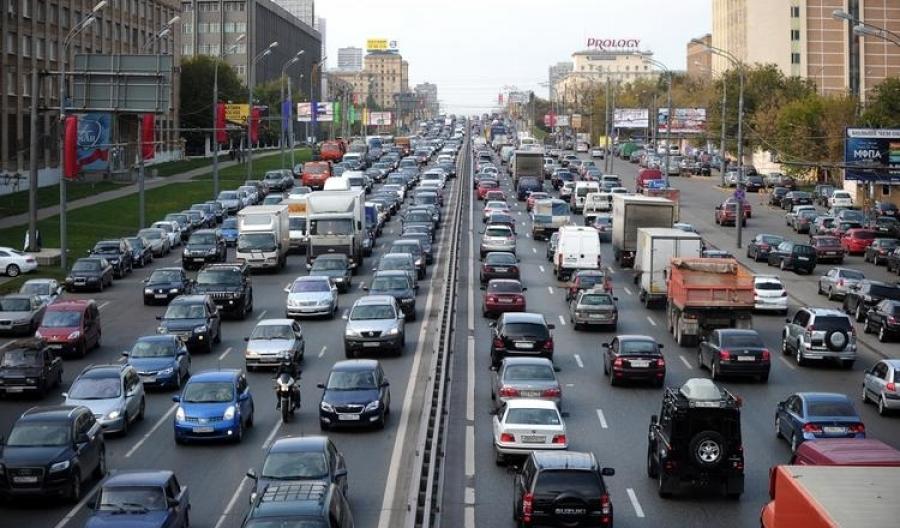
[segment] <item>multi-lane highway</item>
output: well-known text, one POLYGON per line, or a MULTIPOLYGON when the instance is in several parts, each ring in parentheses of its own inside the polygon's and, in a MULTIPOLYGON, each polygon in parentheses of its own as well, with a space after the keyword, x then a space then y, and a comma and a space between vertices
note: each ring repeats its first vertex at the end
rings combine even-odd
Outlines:
MULTIPOLYGON (((568 320, 564 292, 545 256, 545 242, 536 242, 527 235, 530 221, 523 202, 511 202, 513 213, 520 221, 517 251, 529 310, 541 313, 555 325, 555 361, 562 386, 570 450, 593 451, 602 465, 615 467, 617 475, 608 478, 617 526, 758 526, 761 507, 768 501, 768 470, 773 465, 787 462, 791 454, 787 442, 775 438, 773 426, 775 405, 792 392, 809 390, 843 392, 857 400, 864 370, 882 356, 900 356, 900 344, 882 344, 856 327, 860 345, 859 359, 851 372, 829 365, 801 367, 779 353, 784 316, 755 314, 753 323, 774 355, 769 383, 737 380, 722 381, 724 386, 743 398, 742 423, 746 473, 746 492, 735 502, 718 491, 699 490, 664 500, 657 495, 656 482, 647 477, 646 462, 649 417, 660 412, 662 390, 644 386, 611 387, 602 371, 601 345, 615 334, 603 331, 575 331, 568 320)), ((454 361, 454 386, 444 503, 446 524, 454 527, 512 526, 513 472, 494 464, 489 368, 490 328, 481 314, 481 292, 477 281, 480 202, 476 202, 463 229, 463 259, 454 361)), ((714 225, 713 208, 731 192, 717 188, 718 177, 672 178, 672 185, 681 190, 681 221, 692 223, 709 243, 732 252, 755 272, 780 275, 789 290, 791 311, 801 305, 838 306, 816 295, 816 278, 830 266, 820 264, 814 276, 798 275, 748 261, 743 250, 735 247, 735 230, 714 225)), ((695 348, 680 348, 667 332, 663 309, 647 310, 638 300, 632 272, 614 266, 610 244, 603 243, 603 261, 610 269, 619 310, 618 334, 647 334, 663 344, 667 365, 667 386, 678 386, 691 377, 709 377, 709 372, 698 368, 695 348)), ((803 240, 784 225, 783 211, 759 205, 758 197, 750 195, 755 210, 744 232, 745 243, 758 233, 776 233, 803 240)), ((869 435, 900 448, 900 420, 879 416, 873 407, 856 403, 869 435)), ((637 166, 616 158, 613 173, 621 176, 625 186, 633 190, 637 166)), ((849 257, 844 264, 863 270, 869 277, 890 279, 883 269, 862 262, 862 257, 849 257)), ((504 174, 502 185, 509 193, 512 184, 504 174)))

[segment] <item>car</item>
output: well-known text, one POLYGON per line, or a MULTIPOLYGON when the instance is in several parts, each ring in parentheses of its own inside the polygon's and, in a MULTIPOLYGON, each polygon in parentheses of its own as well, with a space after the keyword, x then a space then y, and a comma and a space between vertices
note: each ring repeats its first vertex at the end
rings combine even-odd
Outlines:
POLYGON ((870 221, 869 227, 877 231, 879 235, 888 238, 900 238, 900 220, 893 216, 882 216, 874 218, 874 221, 870 221))
POLYGON ((891 238, 877 238, 864 250, 864 261, 871 262, 876 266, 887 261, 888 256, 892 251, 898 247, 898 240, 891 238))
POLYGON ((393 297, 402 309, 407 321, 414 321, 416 317, 416 296, 418 288, 414 278, 410 273, 414 270, 407 271, 397 270, 376 271, 370 284, 362 289, 368 293, 375 295, 389 295, 393 297))
POLYGON ((373 425, 377 428, 382 429, 390 412, 391 399, 389 382, 386 378, 381 364, 376 360, 363 359, 338 361, 333 365, 326 382, 317 385, 323 391, 319 407, 319 417, 320 427, 323 431, 342 425, 360 426, 373 425))
POLYGON ((876 201, 874 209, 875 214, 879 216, 886 216, 893 217, 900 216, 900 211, 895 203, 888 202, 876 201))
POLYGON ((243 528, 263 528, 297 526, 325 526, 345 528, 354 528, 353 518, 349 503, 339 487, 329 482, 281 482, 269 484, 263 491, 255 496, 241 526, 243 528))
POLYGON ((855 320, 859 322, 863 322, 867 313, 870 308, 885 299, 900 300, 900 285, 896 284, 868 279, 862 279, 856 284, 848 288, 847 292, 844 296, 843 301, 843 311, 854 316, 855 320))
POLYGON ((400 234, 400 239, 409 240, 414 239, 418 241, 422 248, 425 258, 426 265, 434 263, 434 252, 433 237, 431 233, 419 231, 415 232, 410 232, 405 230, 400 234))
POLYGON ((191 209, 187 209, 180 212, 182 214, 186 215, 191 226, 193 230, 198 230, 208 226, 207 216, 205 212, 191 209))
POLYGON ((886 269, 888 272, 892 272, 900 274, 900 247, 899 247, 890 252, 886 260, 886 269))
POLYGON ((173 471, 163 470, 152 471, 129 471, 117 472, 102 483, 95 499, 89 503, 90 515, 85 524, 85 528, 102 528, 123 524, 122 516, 127 515, 128 525, 150 528, 187 528, 191 525, 189 520, 190 504, 188 487, 180 485, 173 471))
POLYGON ((328 277, 337 287, 341 293, 345 293, 349 291, 352 284, 352 270, 348 256, 343 254, 324 254, 316 257, 313 261, 309 271, 309 276, 321 276, 328 277))
POLYGON ((484 200, 486 195, 488 191, 495 190, 499 189, 499 184, 496 180, 490 179, 481 179, 477 185, 477 196, 478 200, 484 200))
POLYGON ((531 357, 508 357, 503 360, 497 368, 492 368, 491 387, 491 398, 495 409, 499 406, 518 398, 538 399, 551 402, 561 409, 562 401, 562 387, 556 375, 556 370, 551 361, 545 358, 531 357))
MULTIPOLYGON (((288 186, 285 180, 285 177, 281 170, 272 170, 265 173, 262 181, 269 193, 276 192, 284 192, 288 186)), ((293 175, 290 179, 293 180, 293 175)))
POLYGON ((65 279, 65 287, 67 291, 72 292, 79 290, 91 289, 95 291, 102 292, 104 288, 112 285, 114 276, 114 268, 105 258, 99 257, 78 258, 73 264, 65 279))
POLYGON ((861 228, 852 228, 845 231, 841 239, 841 244, 849 255, 864 254, 866 249, 872 244, 877 237, 877 232, 873 230, 861 228))
POLYGON ((852 196, 849 192, 841 190, 834 190, 828 199, 827 204, 828 207, 854 207, 852 196))
POLYGON ((57 300, 64 290, 64 289, 56 279, 48 278, 37 278, 25 281, 19 289, 17 293, 37 296, 43 304, 49 304, 57 300))
POLYGON ((604 159, 605 155, 605 151, 604 148, 600 147, 595 147, 590 150, 590 156, 593 158, 597 158, 604 159))
POLYGON ((611 294, 613 290, 611 281, 607 272, 601 269, 594 270, 579 270, 575 271, 566 286, 566 291, 565 300, 568 302, 574 299, 581 290, 597 289, 611 294))
POLYGON ((23 335, 31 335, 39 328, 47 306, 38 295, 16 293, 0 296, 0 334, 23 335))
POLYGON ((59 300, 47 306, 40 326, 35 333, 35 337, 46 341, 49 347, 57 353, 63 355, 70 354, 83 358, 89 350, 100 346, 101 336, 100 310, 93 300, 73 299, 70 300, 59 300))
POLYGON ((850 268, 837 267, 831 269, 819 278, 818 283, 818 294, 827 296, 829 300, 843 299, 844 297, 851 288, 856 286, 860 281, 865 279, 865 275, 861 272, 850 268))
POLYGON ((167 234, 163 229, 157 228, 146 228, 138 231, 136 238, 141 238, 149 244, 152 257, 160 258, 168 254, 171 249, 170 240, 167 234))
POLYGON ((147 278, 143 280, 143 304, 148 305, 160 303, 166 304, 176 297, 182 295, 190 293, 193 285, 192 281, 181 267, 165 267, 156 269, 147 278))
POLYGON ((153 261, 154 256, 150 241, 142 236, 138 236, 134 237, 128 237, 124 239, 130 244, 132 251, 132 261, 135 266, 142 268, 153 261))
POLYGON ((183 383, 191 376, 191 357, 182 340, 172 335, 151 335, 138 338, 129 350, 121 353, 128 363, 137 373, 145 388, 153 387, 164 388, 170 387, 180 390, 183 383))
POLYGON ((809 359, 839 361, 843 368, 851 369, 857 357, 857 345, 855 331, 850 318, 841 311, 829 308, 801 307, 792 318, 787 318, 782 333, 782 351, 784 355, 794 354, 798 366, 806 366, 809 359))
POLYGON ((754 309, 760 311, 778 311, 786 314, 788 309, 787 296, 787 292, 785 287, 780 278, 770 275, 758 275, 754 277, 754 309))
POLYGON ((794 206, 801 205, 813 205, 812 195, 810 193, 803 191, 790 191, 783 196, 781 200, 781 207, 785 210, 791 210, 794 206))
POLYGON ((219 343, 221 339, 221 317, 216 306, 209 295, 201 294, 180 295, 171 301, 164 315, 156 317, 159 322, 157 330, 159 334, 169 334, 176 335, 184 341, 189 351, 193 352, 212 352, 214 344, 219 343))
POLYGON ((27 273, 33 271, 38 268, 38 264, 33 256, 17 250, 7 247, 0 247, 0 272, 9 277, 16 277, 23 273, 27 273))
POLYGON ((36 394, 42 398, 53 388, 60 387, 62 382, 63 362, 59 354, 39 339, 30 338, 17 340, 9 343, 6 348, 0 351, 0 396, 7 396, 15 394, 36 394))
POLYGON ((708 368, 712 379, 717 380, 724 376, 748 376, 757 378, 761 383, 768 380, 771 364, 771 356, 758 332, 751 329, 714 329, 701 339, 698 349, 697 361, 700 368, 708 368))
POLYGON ((526 309, 526 301, 524 293, 528 289, 523 287, 520 281, 516 279, 495 279, 488 280, 486 285, 482 285, 482 290, 485 291, 482 301, 482 313, 484 317, 491 317, 502 313, 511 312, 524 312, 526 309))
POLYGON ((575 330, 588 326, 601 326, 613 331, 617 328, 618 318, 617 298, 600 286, 594 288, 578 290, 569 302, 569 319, 575 330))
POLYGON ((191 210, 197 211, 201 213, 203 218, 203 223, 206 227, 213 228, 217 223, 216 209, 213 205, 204 202, 204 203, 191 204, 191 210))
POLYGON ((215 217, 215 223, 220 224, 223 220, 226 215, 225 209, 221 203, 215 200, 208 200, 204 203, 210 206, 215 217))
POLYGON ((237 218, 233 217, 228 217, 223 220, 219 228, 219 231, 227 247, 236 247, 238 236, 239 235, 237 218))
POLYGON ((131 423, 145 419, 146 398, 143 385, 135 368, 127 364, 91 365, 82 370, 65 393, 61 394, 65 400, 64 405, 87 407, 93 412, 105 433, 119 433, 126 436, 131 423))
POLYGON ((413 284, 417 286, 420 274, 415 262, 413 255, 409 253, 387 253, 380 258, 377 267, 373 270, 377 272, 392 271, 399 271, 407 274, 413 284))
POLYGON ((125 238, 119 239, 105 240, 98 242, 94 245, 93 249, 88 251, 89 257, 95 257, 104 258, 113 268, 114 277, 118 279, 122 278, 133 270, 134 262, 133 257, 134 253, 130 244, 125 238))
MULTIPOLYGON (((900 383, 900 360, 894 359, 882 359, 865 372, 862 387, 862 398, 863 404, 870 402, 875 403, 879 414, 883 416, 900 409, 900 391, 898 387, 900 383)), ((884 301, 891 304, 889 313, 896 313, 900 305, 892 301, 884 301)))
POLYGON ((646 468, 648 477, 657 480, 657 494, 663 498, 668 498, 684 484, 716 485, 724 490, 727 496, 736 499, 744 492, 744 450, 742 441, 740 416, 741 400, 709 379, 690 378, 679 388, 669 387, 665 389, 660 414, 651 416, 646 468))
POLYGON ((816 252, 816 256, 817 264, 826 261, 830 261, 842 264, 845 257, 845 250, 841 245, 840 238, 830 235, 815 235, 810 237, 810 245, 814 247, 816 252))
POLYGON ((483 285, 492 279, 514 279, 518 280, 520 277, 519 260, 514 254, 506 252, 488 252, 483 258, 479 274, 480 282, 483 285))
POLYGON ((165 215, 163 221, 171 223, 173 222, 178 225, 178 232, 182 243, 188 239, 193 229, 190 219, 186 214, 178 213, 170 213, 165 215))
POLYGON ((765 183, 763 177, 759 175, 749 175, 744 177, 743 182, 744 188, 749 192, 758 192, 765 187, 765 183))
MULTIPOLYGON (((612 237, 613 223, 613 216, 606 214, 602 214, 595 216, 590 225, 596 230, 600 241, 611 241, 612 237)), ((681 224, 685 226, 689 224, 681 224)))
POLYGON ((828 200, 835 190, 834 186, 830 184, 817 184, 813 191, 813 197, 815 203, 823 206, 828 206, 828 200))
POLYGON ((809 233, 811 236, 818 235, 826 235, 831 233, 835 223, 835 217, 827 215, 818 215, 809 228, 809 233))
POLYGON ((326 315, 333 319, 338 309, 338 288, 329 277, 319 275, 299 276, 283 291, 288 294, 286 301, 286 317, 296 317, 326 315))
POLYGON ((791 226, 794 231, 798 233, 810 233, 810 228, 813 223, 819 214, 817 211, 809 210, 802 210, 792 217, 791 226))
POLYGON ((876 333, 880 342, 886 342, 900 334, 900 305, 900 301, 891 299, 885 299, 869 309, 866 315, 864 330, 865 333, 876 333))
POLYGON ((754 261, 767 260, 769 252, 784 241, 784 237, 779 235, 767 234, 758 234, 747 244, 747 258, 752 258, 754 261))
POLYGON ((704 258, 731 259, 735 258, 731 253, 725 250, 718 249, 712 248, 705 248, 701 250, 701 257, 704 258))
POLYGON ((193 375, 185 385, 181 394, 171 397, 177 405, 174 418, 174 438, 177 445, 196 440, 230 440, 240 444, 245 430, 253 427, 254 419, 254 400, 244 373, 239 370, 229 369, 205 371, 193 375))
POLYGON ((405 315, 393 296, 385 295, 367 295, 357 300, 348 313, 344 336, 344 348, 346 358, 352 358, 364 351, 389 351, 399 357, 405 349, 405 315))
POLYGON ((519 398, 500 403, 498 407, 493 413, 492 425, 495 460, 498 465, 503 465, 508 458, 526 456, 537 450, 557 451, 568 449, 567 430, 562 416, 555 402, 538 399, 519 398))
POLYGON ((558 242, 560 236, 558 231, 551 233, 545 251, 545 256, 548 262, 552 262, 553 256, 555 253, 558 242))
POLYGON ((153 223, 150 227, 154 229, 159 229, 165 232, 168 240, 170 249, 182 245, 182 235, 181 226, 178 222, 172 221, 158 221, 153 223))
POLYGON ((526 201, 526 211, 531 212, 534 206, 534 204, 537 200, 550 199, 551 197, 549 193, 543 192, 532 192, 527 195, 526 201))
POLYGON ((664 345, 657 343, 653 337, 639 335, 617 335, 610 342, 600 343, 603 350, 603 367, 604 375, 608 376, 610 385, 614 386, 627 380, 650 381, 654 386, 663 387, 666 373, 666 363, 661 351, 664 345))
POLYGON ((82 485, 88 478, 101 479, 107 474, 105 439, 100 425, 95 418, 91 410, 85 407, 57 406, 30 408, 17 418, 0 451, 0 466, 7 478, 0 479, 0 496, 5 498, 61 496, 71 503, 78 503, 82 498, 82 485))
POLYGON ((775 430, 777 438, 785 438, 789 443, 793 454, 803 442, 829 438, 866 438, 865 427, 858 413, 855 409, 848 396, 838 393, 816 392, 796 392, 777 404, 775 416, 775 430))
POLYGON ((182 265, 186 270, 195 269, 200 269, 204 264, 211 263, 224 263, 227 258, 227 248, 226 243, 219 230, 213 229, 202 229, 194 232, 190 237, 184 246, 182 253, 182 265))
POLYGON ((263 319, 258 322, 249 336, 244 339, 247 344, 244 354, 245 364, 247 371, 252 371, 258 368, 277 368, 281 365, 288 364, 299 374, 299 365, 303 361, 305 353, 305 341, 303 332, 299 323, 292 319, 286 318, 282 319, 263 319))
POLYGON ((612 467, 601 467, 593 453, 570 451, 552 452, 538 449, 530 454, 519 471, 515 473, 513 487, 513 517, 519 526, 596 526, 609 528, 613 527, 614 509, 604 478, 616 474, 612 467))
POLYGON ((548 323, 542 314, 525 312, 502 313, 496 322, 491 322, 492 333, 490 351, 491 364, 496 367, 504 357, 517 356, 535 356, 544 357, 552 360, 554 352, 554 340, 551 332, 555 327, 553 323, 548 323))
POLYGON ((507 197, 505 192, 501 190, 497 189, 498 190, 491 190, 486 192, 484 197, 485 201, 499 201, 506 202, 508 198, 507 197))
POLYGON ((235 215, 245 204, 237 190, 233 191, 221 191, 216 198, 216 201, 221 204, 227 215, 235 215))
POLYGON ((253 289, 249 265, 245 263, 219 263, 217 264, 207 264, 203 266, 192 283, 190 293, 209 295, 213 300, 220 314, 242 319, 253 311, 253 289))
POLYGON ((490 225, 485 228, 479 247, 480 257, 483 259, 488 252, 503 252, 516 253, 516 235, 508 226, 502 225, 490 225))
POLYGON ((482 212, 482 222, 486 223, 489 216, 493 213, 502 213, 509 214, 510 211, 509 206, 505 201, 495 200, 490 200, 485 203, 482 212))
POLYGON ((277 486, 286 481, 294 483, 326 483, 335 485, 346 497, 349 493, 349 478, 344 456, 327 436, 289 436, 276 439, 268 448, 259 475, 252 468, 245 474, 255 482, 255 488, 251 495, 251 504, 271 486, 277 486))
POLYGON ((486 225, 504 225, 510 228, 514 234, 518 232, 516 228, 517 224, 516 218, 511 213, 497 212, 491 212, 485 219, 486 225))
POLYGON ((782 187, 774 187, 771 192, 768 202, 769 205, 778 207, 782 209, 782 201, 789 191, 789 189, 782 187))
POLYGON ((261 205, 277 205, 282 203, 285 198, 282 194, 270 194, 263 199, 261 205))
POLYGON ((804 272, 808 274, 812 274, 817 264, 817 257, 816 250, 811 245, 798 243, 786 240, 770 251, 767 260, 768 266, 778 266, 782 271, 790 269, 797 273, 804 272))

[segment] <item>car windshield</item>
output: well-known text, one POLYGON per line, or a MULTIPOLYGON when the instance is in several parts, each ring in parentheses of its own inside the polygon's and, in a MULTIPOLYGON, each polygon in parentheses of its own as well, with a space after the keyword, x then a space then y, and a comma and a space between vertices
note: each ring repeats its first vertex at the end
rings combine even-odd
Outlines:
POLYGON ((156 229, 143 229, 138 232, 138 236, 148 239, 160 239, 165 236, 163 231, 156 229))
POLYGON ((268 252, 275 251, 277 246, 276 237, 270 231, 265 233, 248 233, 240 234, 237 244, 237 250, 242 252, 253 251, 268 252))
POLYGON ((132 348, 129 354, 129 358, 148 358, 171 357, 175 357, 175 348, 171 341, 149 340, 143 340, 135 343, 132 348))
POLYGON ((42 357, 41 352, 37 350, 10 350, 4 353, 2 359, 1 367, 25 367, 40 366, 42 357))
POLYGON ((869 295, 882 299, 900 300, 900 287, 887 285, 871 284, 869 295))
POLYGON ((815 401, 807 401, 807 415, 811 417, 816 416, 831 416, 854 417, 858 415, 850 402, 838 400, 831 400, 815 401))
POLYGON ((305 280, 294 282, 291 289, 291 293, 330 292, 330 286, 328 281, 324 280, 305 280))
POLYGON ((595 471, 563 469, 556 470, 548 469, 540 471, 540 477, 537 481, 534 489, 535 494, 548 495, 556 495, 566 490, 580 490, 584 495, 598 496, 603 489, 599 477, 595 471))
POLYGON ((240 285, 242 280, 242 276, 240 272, 235 270, 203 270, 198 275, 196 281, 198 285, 218 285, 233 286, 240 285))
POLYGON ((405 219, 405 223, 432 223, 432 218, 430 214, 423 212, 414 212, 408 214, 405 219))
POLYGON ((103 511, 127 512, 132 511, 144 512, 151 511, 164 511, 168 509, 167 501, 161 486, 110 486, 102 488, 97 504, 97 510, 103 511))
POLYGON ((373 390, 377 388, 375 381, 375 376, 373 371, 361 371, 335 371, 331 373, 326 387, 331 390, 373 390))
POLYGON ((746 334, 726 334, 721 335, 721 347, 746 348, 765 348, 765 346, 758 335, 746 334))
POLYGON ((525 408, 513 408, 508 411, 505 418, 505 423, 519 425, 550 425, 554 426, 559 425, 561 421, 558 412, 554 409, 549 409, 535 408, 531 409, 525 408))
POLYGON ((401 290, 409 288, 409 283, 407 278, 401 277, 376 277, 372 282, 370 289, 372 291, 401 290))
POLYGON ((171 304, 165 312, 164 319, 200 319, 205 318, 205 312, 203 304, 175 303, 177 304, 171 304))
POLYGON ((849 332, 852 332, 852 325, 848 316, 835 315, 837 316, 816 316, 814 324, 815 330, 826 332, 833 330, 841 330, 849 332))
POLYGON ((122 388, 122 383, 118 377, 82 377, 77 379, 70 389, 68 394, 68 398, 78 400, 93 400, 117 398, 121 396, 122 388))
POLYGON ((224 381, 222 382, 190 382, 187 386, 182 397, 182 401, 188 403, 223 403, 233 401, 235 392, 234 385, 230 382, 224 381))
POLYGON ((119 252, 120 246, 117 244, 97 244, 94 248, 93 252, 100 254, 115 254, 119 252))
POLYGON ((218 199, 223 200, 237 200, 239 195, 235 192, 231 191, 228 191, 220 193, 218 199))
POLYGON ((31 310, 30 300, 27 298, 0 298, 0 311, 11 312, 25 312, 31 310))
POLYGON ((784 290, 783 285, 779 281, 769 280, 762 280, 755 283, 755 288, 759 290, 784 290))
POLYGON ((492 227, 488 227, 485 232, 485 236, 496 237, 502 237, 506 238, 510 237, 511 233, 508 228, 492 227))
POLYGON ((45 314, 40 327, 49 328, 70 328, 79 327, 82 319, 82 313, 79 311, 65 311, 47 311, 45 314))
POLYGON ((267 172, 264 177, 264 179, 269 180, 274 180, 281 181, 282 179, 282 174, 279 172, 267 172))
POLYGON ((216 241, 215 235, 210 233, 197 233, 190 236, 188 244, 193 245, 215 245, 216 241))
POLYGON ((857 239, 864 240, 872 240, 876 238, 876 233, 869 231, 855 231, 852 236, 857 239))
POLYGON ((272 452, 266 458, 262 471, 262 478, 277 480, 312 479, 325 479, 328 475, 328 466, 324 453, 318 452, 272 452))
POLYGON ((613 300, 610 295, 594 294, 586 294, 581 297, 580 304, 590 306, 613 306, 613 300))
POLYGON ((235 218, 227 218, 222 222, 221 227, 223 229, 237 229, 238 226, 237 221, 235 218))
POLYGON ((349 219, 318 219, 310 222, 310 235, 349 235, 353 233, 353 222, 349 219))
POLYGON ((582 275, 577 277, 577 284, 580 288, 584 289, 588 289, 603 282, 605 277, 602 275, 598 275, 592 274, 590 275, 582 275))
POLYGON ((42 447, 63 446, 69 444, 70 426, 65 423, 54 423, 29 422, 17 424, 10 433, 6 443, 6 447, 42 447))
POLYGON ((817 237, 816 242, 818 246, 840 246, 840 240, 835 237, 823 237, 818 239, 817 237))
POLYGON ((284 339, 288 340, 295 339, 295 336, 292 327, 288 325, 261 325, 256 327, 255 327, 251 334, 250 339, 257 339, 268 340, 275 339, 284 339))
POLYGON ((311 271, 323 271, 346 270, 347 268, 346 262, 342 259, 328 258, 320 258, 315 259, 312 265, 311 271))
POLYGON ((510 365, 504 370, 503 381, 554 381, 555 379, 553 368, 547 365, 510 365))
POLYGON ((100 262, 92 260, 90 261, 76 261, 72 268, 72 272, 81 272, 96 271, 100 269, 100 262))
POLYGON ((539 339, 545 339, 549 337, 549 331, 545 325, 537 323, 515 322, 511 322, 503 325, 503 333, 509 337, 527 337, 539 339))
POLYGON ((182 272, 175 270, 156 270, 151 275, 148 281, 150 283, 177 282, 182 282, 182 272))
POLYGON ((623 354, 652 355, 658 354, 659 350, 658 346, 655 341, 647 340, 622 340, 619 344, 619 352, 623 354))
POLYGON ((361 304, 353 307, 349 316, 350 320, 376 320, 391 319, 395 318, 395 313, 393 307, 387 304, 361 304))

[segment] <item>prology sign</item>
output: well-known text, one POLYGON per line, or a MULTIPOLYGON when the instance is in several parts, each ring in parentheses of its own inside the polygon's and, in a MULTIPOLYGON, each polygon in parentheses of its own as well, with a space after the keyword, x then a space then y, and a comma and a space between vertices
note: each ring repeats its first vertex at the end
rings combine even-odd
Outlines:
POLYGON ((621 39, 599 38, 589 37, 587 40, 587 48, 603 50, 638 50, 640 43, 640 39, 621 39))

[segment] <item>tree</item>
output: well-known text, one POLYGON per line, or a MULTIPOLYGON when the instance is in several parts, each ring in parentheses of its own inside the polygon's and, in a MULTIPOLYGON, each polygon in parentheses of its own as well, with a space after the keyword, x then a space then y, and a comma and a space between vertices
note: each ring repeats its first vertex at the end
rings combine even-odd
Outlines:
POLYGON ((867 102, 862 121, 867 126, 881 128, 900 128, 900 78, 892 77, 886 79, 874 88, 867 102))
MULTIPOLYGON (((204 55, 199 55, 182 61, 180 79, 180 126, 183 130, 182 135, 186 141, 188 150, 194 152, 202 151, 205 139, 212 134, 208 131, 214 127, 213 119, 212 95, 214 80, 214 71, 217 58, 204 55)), ((221 61, 218 68, 218 92, 220 101, 244 102, 247 92, 233 68, 221 61)))

